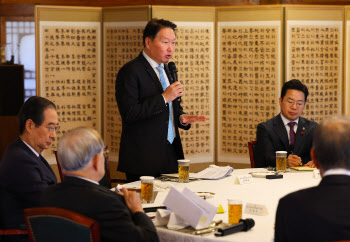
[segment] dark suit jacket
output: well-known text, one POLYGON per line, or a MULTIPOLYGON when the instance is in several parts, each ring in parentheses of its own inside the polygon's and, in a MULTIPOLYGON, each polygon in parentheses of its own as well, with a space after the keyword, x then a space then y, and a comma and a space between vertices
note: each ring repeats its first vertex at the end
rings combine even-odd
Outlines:
POLYGON ((101 242, 112 241, 158 241, 158 237, 153 223, 145 213, 137 212, 133 216, 125 203, 124 197, 102 186, 97 185, 93 183, 76 177, 66 176, 63 182, 54 186, 48 187, 43 193, 41 199, 41 205, 45 206, 65 208, 79 213, 98 221, 100 229, 101 242))
POLYGON ((317 125, 317 123, 306 119, 301 117, 299 119, 297 131, 295 137, 295 141, 293 151, 290 148, 287 131, 284 125, 280 114, 271 119, 266 122, 258 124, 257 129, 257 142, 255 147, 254 158, 256 167, 266 167, 270 166, 275 167, 276 165, 276 158, 275 151, 287 151, 288 155, 292 153, 302 158, 302 163, 305 164, 311 160, 310 153, 312 145, 313 135, 314 129, 317 125))
MULTIPOLYGON (((116 81, 116 98, 122 119, 122 131, 119 157, 118 170, 128 173, 134 174, 158 176, 162 173, 172 173, 177 172, 177 159, 183 159, 184 157, 180 136, 178 128, 189 129, 190 125, 184 126, 179 122, 179 118, 184 112, 177 98, 172 103, 174 118, 176 137, 173 143, 177 157, 173 157, 174 162, 170 164, 167 163, 169 156, 167 144, 167 136, 169 116, 169 108, 162 95, 163 91, 160 81, 155 72, 141 52, 138 57, 124 65, 118 73, 116 81)), ((165 67, 166 73, 171 84, 172 82, 171 76, 165 67)))
POLYGON ((24 224, 23 209, 31 207, 35 207, 39 206, 40 194, 48 185, 57 183, 56 177, 50 166, 42 156, 40 161, 39 159, 27 145, 18 137, 15 142, 9 145, 0 164, 0 211, 1 209, 0 227, 11 228, 18 228, 20 224, 24 224))
POLYGON ((331 241, 350 240, 350 177, 345 175, 330 175, 323 178, 319 185, 315 187, 298 191, 290 194, 282 198, 279 202, 276 215, 275 236, 275 242, 298 241, 331 241))

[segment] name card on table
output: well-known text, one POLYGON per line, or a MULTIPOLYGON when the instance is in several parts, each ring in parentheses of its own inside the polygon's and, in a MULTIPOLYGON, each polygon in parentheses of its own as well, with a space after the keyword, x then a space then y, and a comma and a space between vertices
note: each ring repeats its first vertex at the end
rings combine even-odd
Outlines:
POLYGON ((264 216, 264 215, 268 215, 268 212, 266 206, 264 205, 249 203, 247 203, 245 209, 244 213, 248 214, 264 216))
POLYGON ((320 172, 318 168, 317 170, 315 170, 313 171, 313 175, 315 179, 321 179, 320 172))
POLYGON ((235 184, 248 184, 252 182, 252 177, 249 173, 248 175, 241 175, 237 176, 235 180, 235 184))

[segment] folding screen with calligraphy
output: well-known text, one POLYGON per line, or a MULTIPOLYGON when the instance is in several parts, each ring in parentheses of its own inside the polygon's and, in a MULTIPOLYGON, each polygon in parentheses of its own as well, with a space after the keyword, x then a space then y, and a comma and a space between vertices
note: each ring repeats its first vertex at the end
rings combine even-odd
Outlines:
POLYGON ((215 34, 214 30, 215 22, 215 9, 210 7, 187 7, 161 6, 152 6, 152 17, 167 19, 177 24, 176 41, 176 49, 172 59, 176 64, 178 72, 178 79, 182 84, 184 90, 184 94, 181 99, 184 110, 187 114, 198 115, 205 115, 208 121, 193 124, 190 130, 186 131, 180 130, 185 155, 185 158, 190 159, 192 163, 214 162, 214 147, 215 137, 214 132, 215 112, 215 97, 214 93, 215 89, 214 81, 215 65, 214 59, 215 34))
POLYGON ((110 156, 113 162, 118 160, 120 140, 122 127, 122 123, 121 119, 115 98, 115 82, 118 71, 124 64, 138 56, 143 48, 142 38, 143 34, 143 30, 150 18, 150 7, 147 6, 143 7, 135 7, 103 8, 103 28, 104 50, 103 58, 104 68, 104 93, 103 97, 104 105, 103 111, 104 119, 104 142, 109 145, 110 156))
POLYGON ((308 87, 309 91, 309 95, 304 112, 305 117, 318 122, 328 117, 335 115, 340 115, 342 111, 342 94, 343 76, 342 72, 343 66, 343 30, 344 8, 328 6, 320 7, 304 7, 286 7, 286 80, 298 79, 308 87))
POLYGON ((38 73, 37 78, 37 83, 38 95, 45 97, 52 101, 56 104, 59 117, 59 124, 61 128, 57 135, 56 139, 49 150, 44 151, 43 155, 52 163, 54 162, 53 150, 57 150, 57 142, 63 133, 77 126, 90 126, 101 132, 101 69, 100 53, 101 47, 101 36, 100 32, 101 20, 101 8, 95 8, 53 7, 43 6, 36 9, 36 33, 37 69, 38 73))
POLYGON ((268 120, 279 113, 278 100, 281 86, 287 79, 298 78, 308 86, 310 91, 305 117, 318 121, 332 115, 350 112, 348 101, 343 105, 343 97, 345 92, 345 101, 350 99, 349 68, 345 68, 346 81, 343 85, 343 49, 345 48, 345 66, 349 65, 350 48, 343 45, 343 21, 346 20, 345 37, 348 46, 350 37, 349 8, 329 6, 325 7, 311 6, 290 7, 276 6, 222 7, 214 8, 206 7, 147 6, 104 8, 36 6, 37 94, 56 102, 61 129, 51 149, 44 153, 49 162, 54 163, 52 151, 57 149, 57 139, 69 129, 79 126, 88 126, 94 128, 103 134, 104 141, 109 147, 112 161, 117 161, 121 128, 121 120, 115 99, 115 78, 120 68, 128 61, 136 57, 143 48, 142 41, 142 34, 145 24, 153 17, 169 19, 177 24, 177 46, 172 60, 177 64, 179 81, 183 84, 184 90, 182 105, 187 113, 208 116, 207 122, 195 124, 189 131, 181 131, 185 155, 195 163, 212 162, 244 163, 249 164, 247 142, 256 139, 256 127, 258 123, 268 120), (345 91, 341 91, 344 84, 345 91))
POLYGON ((350 7, 345 7, 345 33, 346 38, 345 39, 346 41, 344 47, 345 52, 344 57, 345 57, 344 64, 344 76, 345 74, 344 81, 345 79, 344 86, 344 91, 345 95, 344 102, 344 107, 345 113, 346 115, 350 115, 350 7))
POLYGON ((256 139, 256 127, 258 123, 266 121, 276 115, 279 111, 278 102, 281 81, 282 39, 283 7, 266 7, 240 8, 217 8, 217 15, 217 81, 218 89, 217 93, 218 117, 217 133, 218 139, 217 149, 218 155, 217 162, 242 163, 249 163, 247 142, 256 139))

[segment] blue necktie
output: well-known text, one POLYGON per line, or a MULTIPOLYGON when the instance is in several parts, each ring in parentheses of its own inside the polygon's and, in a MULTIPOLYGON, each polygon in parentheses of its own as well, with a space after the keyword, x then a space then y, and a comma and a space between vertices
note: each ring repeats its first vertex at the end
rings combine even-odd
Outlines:
MULTIPOLYGON (((174 138, 173 122, 172 115, 172 104, 173 103, 169 102, 169 114, 168 131, 167 139, 172 145, 174 138)), ((163 74, 163 67, 164 66, 160 65, 155 68, 159 71, 161 84, 163 89, 163 91, 165 91, 167 87, 167 84, 165 78, 163 74)))

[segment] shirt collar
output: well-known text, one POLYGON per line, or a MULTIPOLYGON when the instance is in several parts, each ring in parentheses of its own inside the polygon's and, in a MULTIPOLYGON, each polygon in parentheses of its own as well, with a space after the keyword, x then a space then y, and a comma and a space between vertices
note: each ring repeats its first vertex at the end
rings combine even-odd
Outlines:
POLYGON ((28 147, 29 148, 30 148, 37 157, 40 157, 40 154, 32 147, 31 146, 21 139, 23 143, 27 145, 28 147))
POLYGON ((65 175, 68 176, 75 177, 81 179, 82 179, 95 184, 98 185, 99 185, 99 183, 90 179, 83 177, 75 175, 65 175))
POLYGON ((285 126, 288 125, 289 122, 296 122, 296 124, 298 124, 299 118, 297 118, 297 119, 293 121, 289 121, 286 117, 284 117, 281 111, 280 115, 283 122, 285 126))
MULTIPOLYGON (((159 65, 158 63, 156 62, 145 53, 145 51, 141 52, 143 53, 143 55, 152 67, 155 68, 159 66, 159 65)), ((160 65, 165 66, 164 65, 163 63, 162 63, 160 65)))
POLYGON ((345 169, 341 168, 337 168, 333 169, 330 169, 324 172, 323 177, 330 175, 345 175, 350 176, 350 170, 345 169))

